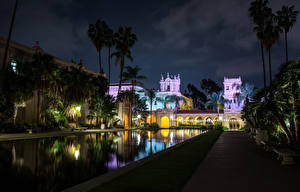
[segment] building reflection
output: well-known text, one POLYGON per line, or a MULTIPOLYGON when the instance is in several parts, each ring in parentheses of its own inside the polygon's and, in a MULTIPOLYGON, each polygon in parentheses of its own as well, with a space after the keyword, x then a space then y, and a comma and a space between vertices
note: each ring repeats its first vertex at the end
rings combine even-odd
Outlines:
MULTIPOLYGON (((8 150, 11 154, 12 165, 15 165, 29 168, 34 175, 44 176, 51 182, 64 183, 63 181, 68 180, 71 174, 73 179, 78 182, 78 178, 84 180, 106 172, 126 165, 132 162, 163 150, 192 137, 201 134, 201 130, 176 130, 162 129, 158 131, 125 131, 110 133, 102 133, 81 135, 77 136, 57 137, 41 139, 24 140, 9 142, 1 142, 0 147, 8 150), (58 182, 57 179, 63 180, 58 182), (84 175, 80 175, 84 171, 84 175)), ((64 188, 59 187, 57 189, 64 188)))

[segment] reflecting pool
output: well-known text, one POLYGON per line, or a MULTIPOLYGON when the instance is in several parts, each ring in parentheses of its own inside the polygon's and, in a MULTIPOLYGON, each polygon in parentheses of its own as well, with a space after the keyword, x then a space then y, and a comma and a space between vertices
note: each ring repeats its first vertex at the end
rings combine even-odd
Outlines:
POLYGON ((126 165, 132 162, 166 149, 185 140, 203 133, 200 129, 182 129, 176 130, 166 129, 162 129, 157 131, 145 131, 141 130, 133 131, 126 131, 102 133, 95 133, 62 137, 55 137, 39 139, 21 140, 16 141, 0 142, 0 173, 2 186, 9 186, 10 191, 18 190, 27 191, 59 191, 99 175, 126 165))

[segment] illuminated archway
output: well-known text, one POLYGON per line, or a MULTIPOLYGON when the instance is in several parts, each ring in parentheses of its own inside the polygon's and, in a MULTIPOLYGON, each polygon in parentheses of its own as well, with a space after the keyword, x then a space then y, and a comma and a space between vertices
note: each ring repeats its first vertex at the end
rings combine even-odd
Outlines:
POLYGON ((184 122, 183 121, 183 117, 179 116, 178 116, 176 120, 177 120, 176 124, 178 125, 176 126, 179 126, 183 124, 184 122))
POLYGON ((218 120, 218 116, 215 116, 213 119, 213 125, 217 125, 215 124, 217 123, 219 119, 218 120))
POLYGON ((204 125, 212 125, 213 123, 213 119, 211 117, 207 116, 206 116, 203 121, 204 125))
POLYGON ((197 125, 202 125, 202 118, 198 116, 195 118, 194 124, 197 125))
POLYGON ((161 128, 169 128, 170 122, 169 118, 166 116, 165 116, 161 118, 161 128))
POLYGON ((185 118, 185 124, 188 125, 193 125, 193 118, 190 116, 189 116, 185 118))
MULTIPOLYGON (((151 120, 151 116, 150 114, 147 118, 147 122, 149 125, 151 120)), ((153 114, 152 117, 152 123, 156 123, 156 118, 153 114)))
POLYGON ((127 113, 125 113, 124 118, 124 123, 125 129, 129 129, 129 118, 127 113))
POLYGON ((240 129, 240 125, 239 121, 235 118, 231 118, 229 121, 229 127, 230 129, 234 129, 235 130, 240 129))
POLYGON ((161 129, 160 132, 161 130, 161 135, 166 138, 167 137, 169 136, 169 129, 161 129))

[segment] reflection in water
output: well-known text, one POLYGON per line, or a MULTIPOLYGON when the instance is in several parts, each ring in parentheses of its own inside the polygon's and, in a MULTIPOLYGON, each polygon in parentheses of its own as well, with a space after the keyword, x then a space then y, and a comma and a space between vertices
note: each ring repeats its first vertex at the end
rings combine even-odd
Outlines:
POLYGON ((36 191, 59 191, 91 178, 102 174, 110 170, 113 170, 145 157, 163 150, 192 137, 201 134, 202 130, 176 130, 162 129, 157 131, 128 131, 108 133, 87 134, 78 136, 58 137, 17 141, 0 142, 0 152, 1 158, 6 157, 7 161, 0 160, 0 165, 1 171, 0 175, 9 186, 9 181, 14 181, 23 180, 17 185, 13 186, 23 190, 36 191), (22 178, 26 172, 26 179, 22 178))

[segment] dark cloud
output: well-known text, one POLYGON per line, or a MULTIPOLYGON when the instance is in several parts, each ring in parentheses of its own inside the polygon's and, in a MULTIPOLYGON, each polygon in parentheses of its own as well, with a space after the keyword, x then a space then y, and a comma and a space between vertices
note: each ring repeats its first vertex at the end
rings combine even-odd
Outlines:
MULTIPOLYGON (((82 59, 89 69, 99 71, 97 53, 87 35, 87 30, 89 23, 94 23, 98 18, 102 18, 115 30, 121 25, 130 25, 139 38, 133 51, 134 62, 125 61, 127 65, 139 65, 143 69, 142 73, 149 77, 144 86, 158 88, 159 84, 160 74, 168 72, 181 75, 183 84, 182 89, 190 82, 199 85, 201 78, 212 78, 222 84, 223 76, 241 76, 244 80, 255 83, 258 87, 262 85, 262 73, 259 48, 255 35, 252 31, 253 27, 249 19, 247 10, 251 1, 247 0, 168 0, 162 1, 158 0, 148 1, 132 0, 128 1, 118 0, 105 1, 53 0, 29 0, 20 2, 12 39, 25 45, 32 46, 37 39, 42 47, 47 52, 67 60, 72 58, 77 60, 82 59)), ((2 0, 0 8, 0 35, 6 37, 14 3, 10 0, 2 0)), ((300 25, 298 22, 289 35, 290 55, 292 59, 299 57, 300 33, 300 25)), ((274 74, 278 67, 284 60, 284 52, 282 38, 273 48, 273 57, 274 74)), ((300 2, 296 0, 272 0, 271 5, 274 10, 278 10, 282 4, 293 5, 300 10, 300 2)), ((114 65, 112 72, 114 81, 118 81, 119 67, 114 65)), ((103 51, 103 59, 105 70, 107 70, 107 50, 103 51)))

